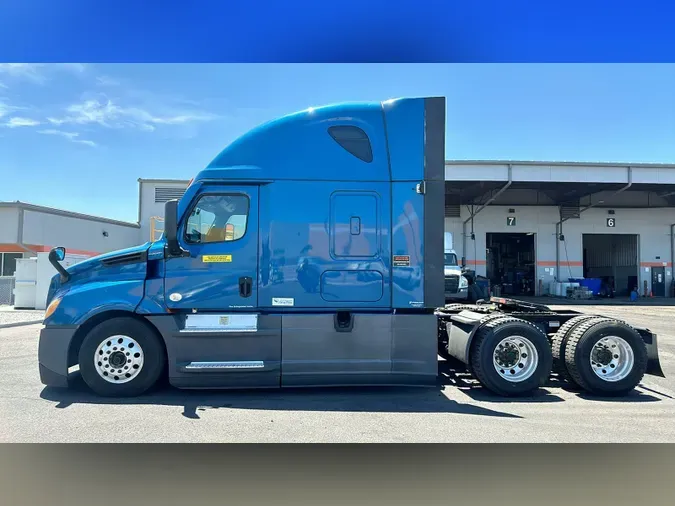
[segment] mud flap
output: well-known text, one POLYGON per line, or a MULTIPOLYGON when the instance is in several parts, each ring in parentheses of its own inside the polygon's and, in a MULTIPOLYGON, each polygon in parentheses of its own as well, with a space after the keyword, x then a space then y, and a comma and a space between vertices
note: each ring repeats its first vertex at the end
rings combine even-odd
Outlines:
POLYGON ((658 352, 658 340, 656 334, 650 333, 649 338, 643 334, 642 337, 645 342, 647 350, 648 359, 646 373, 653 376, 666 377, 661 367, 658 352))

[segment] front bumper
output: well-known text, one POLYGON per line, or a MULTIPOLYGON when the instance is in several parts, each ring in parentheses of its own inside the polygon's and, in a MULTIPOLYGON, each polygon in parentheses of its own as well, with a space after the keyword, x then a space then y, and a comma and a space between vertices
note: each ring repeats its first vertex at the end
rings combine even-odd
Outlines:
POLYGON ((57 327, 44 327, 40 332, 38 352, 38 359, 40 379, 42 384, 53 387, 68 387, 69 353, 70 345, 77 327, 71 327, 59 326, 57 327))

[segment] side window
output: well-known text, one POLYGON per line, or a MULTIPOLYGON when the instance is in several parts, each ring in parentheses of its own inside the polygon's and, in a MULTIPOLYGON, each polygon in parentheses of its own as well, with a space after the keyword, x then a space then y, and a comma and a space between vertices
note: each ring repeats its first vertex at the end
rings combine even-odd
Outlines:
POLYGON ((205 195, 201 197, 193 208, 186 223, 185 236, 186 242, 194 244, 236 241, 244 236, 246 232, 249 209, 249 200, 247 196, 240 194, 236 195, 205 195))
POLYGON ((340 126, 332 126, 328 128, 328 132, 335 141, 347 151, 358 158, 367 163, 372 162, 373 158, 371 143, 366 133, 360 128, 353 126, 344 125, 340 126))

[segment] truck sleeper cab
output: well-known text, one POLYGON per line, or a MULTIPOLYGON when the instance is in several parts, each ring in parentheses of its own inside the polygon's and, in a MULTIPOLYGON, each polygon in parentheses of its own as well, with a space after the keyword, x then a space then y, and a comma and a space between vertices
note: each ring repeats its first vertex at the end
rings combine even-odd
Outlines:
MULTIPOLYGON (((436 308, 444 303, 443 242, 445 98, 414 98, 375 103, 341 104, 305 110, 261 125, 228 146, 194 178, 180 201, 167 202, 164 236, 157 242, 99 256, 70 267, 53 278, 39 348, 40 377, 45 385, 68 386, 68 369, 77 364, 84 380, 98 395, 140 395, 165 373, 172 385, 182 388, 219 388, 333 385, 434 385, 437 377, 436 308)), ((56 266, 60 252, 53 252, 56 266)))

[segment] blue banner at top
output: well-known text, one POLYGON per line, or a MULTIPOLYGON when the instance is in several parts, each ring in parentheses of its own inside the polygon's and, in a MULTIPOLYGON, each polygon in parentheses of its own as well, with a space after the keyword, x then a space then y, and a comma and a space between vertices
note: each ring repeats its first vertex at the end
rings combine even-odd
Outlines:
POLYGON ((336 2, 321 0, 196 0, 192 2, 151 0, 138 1, 118 0, 7 0, 0 3, 0 61, 13 62, 449 62, 675 62, 675 3, 667 1, 611 1, 458 0, 343 0, 336 2))

